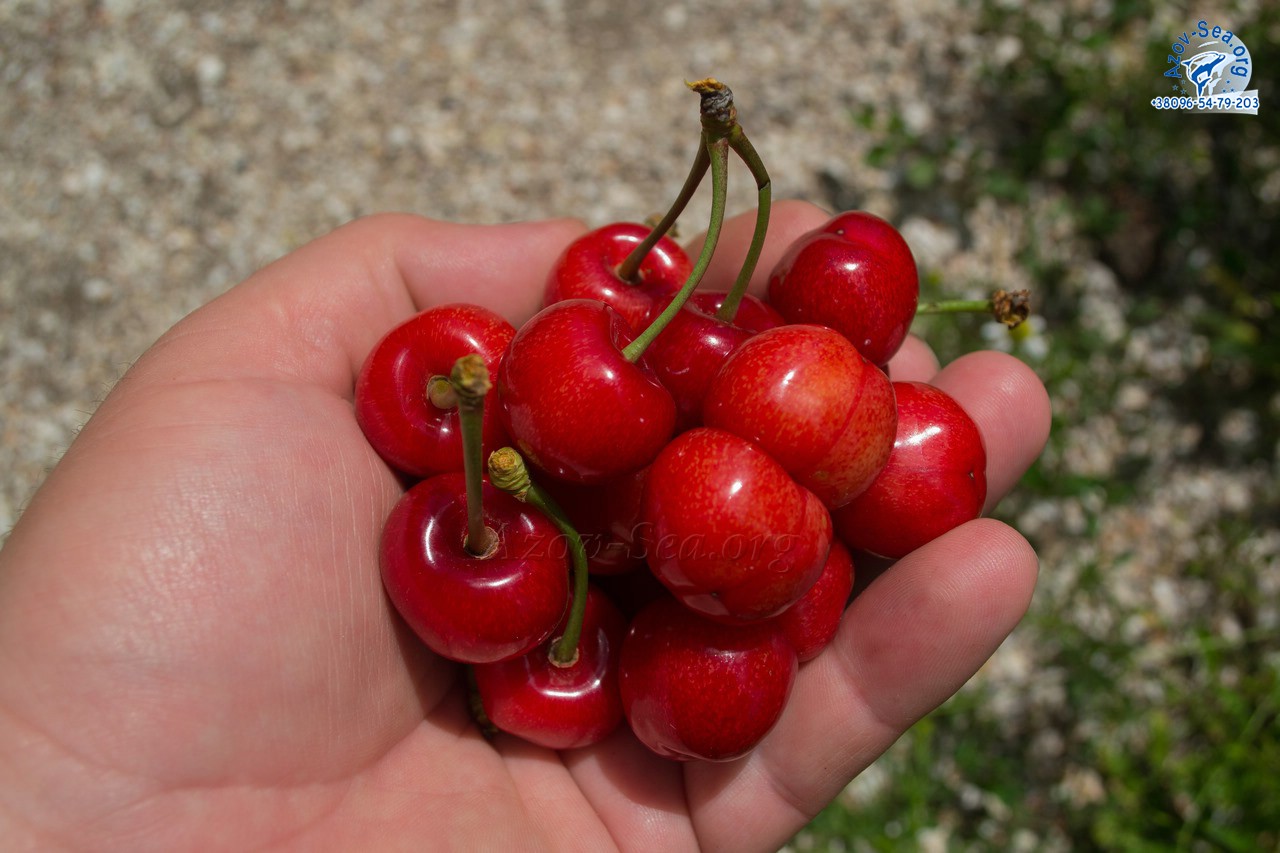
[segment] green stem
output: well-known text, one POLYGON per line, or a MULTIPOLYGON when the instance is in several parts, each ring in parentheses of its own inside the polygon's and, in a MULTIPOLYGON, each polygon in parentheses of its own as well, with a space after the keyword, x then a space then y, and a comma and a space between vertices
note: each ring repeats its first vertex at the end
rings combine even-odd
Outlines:
POLYGON ((742 267, 736 280, 717 313, 717 319, 732 323, 747 289, 761 253, 768 227, 771 205, 771 180, 762 161, 740 126, 736 125, 729 137, 730 146, 748 167, 757 184, 758 192, 758 203, 753 237, 742 267))
POLYGON ((921 304, 917 309, 917 315, 930 315, 960 313, 989 313, 993 310, 990 300, 944 300, 921 304))
POLYGON ((474 557, 488 557, 497 546, 497 534, 484 523, 482 496, 482 474, 483 470, 482 447, 484 398, 491 386, 490 376, 482 357, 474 353, 457 360, 449 380, 457 396, 466 488, 468 531, 464 547, 474 557))
POLYGON ((684 184, 672 206, 650 233, 629 255, 618 268, 617 274, 624 281, 632 282, 638 278, 640 265, 651 250, 670 230, 691 199, 710 165, 710 161, 706 146, 700 139, 694 162, 684 184))
POLYGON ((710 221, 702 249, 689 277, 676 296, 663 312, 639 335, 623 349, 623 355, 629 362, 636 362, 648 346, 666 327, 684 305, 697 286, 710 263, 720 233, 725 211, 729 141, 722 137, 713 139, 711 131, 704 131, 703 138, 709 155, 712 180, 712 207, 710 221))
POLYGON ((917 308, 916 315, 929 315, 963 313, 986 313, 1013 330, 1030 316, 1030 299, 1028 290, 1008 291, 997 289, 988 300, 946 300, 922 304, 917 308))
POLYGON ((572 666, 578 659, 578 649, 585 612, 589 576, 586 552, 580 536, 553 498, 532 481, 522 458, 513 448, 504 447, 491 454, 488 461, 490 480, 495 486, 540 510, 567 539, 572 559, 574 587, 571 607, 564 631, 554 642, 549 656, 553 665, 564 667, 572 666))

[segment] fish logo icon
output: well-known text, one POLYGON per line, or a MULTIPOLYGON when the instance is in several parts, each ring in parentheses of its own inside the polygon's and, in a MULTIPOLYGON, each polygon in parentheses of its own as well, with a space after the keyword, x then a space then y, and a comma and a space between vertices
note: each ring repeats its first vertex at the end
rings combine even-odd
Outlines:
POLYGON ((1210 50, 1199 53, 1180 63, 1187 68, 1186 75, 1189 81, 1196 86, 1197 97, 1203 97, 1214 92, 1216 85, 1221 78, 1227 65, 1228 56, 1224 53, 1210 50))
POLYGON ((1163 72, 1162 88, 1166 94, 1151 99, 1151 105, 1157 109, 1197 114, 1226 113, 1257 115, 1260 105, 1259 90, 1249 88, 1254 69, 1252 56, 1243 40, 1229 27, 1202 19, 1170 40, 1163 72), (1171 89, 1176 95, 1171 97, 1167 94, 1171 89))

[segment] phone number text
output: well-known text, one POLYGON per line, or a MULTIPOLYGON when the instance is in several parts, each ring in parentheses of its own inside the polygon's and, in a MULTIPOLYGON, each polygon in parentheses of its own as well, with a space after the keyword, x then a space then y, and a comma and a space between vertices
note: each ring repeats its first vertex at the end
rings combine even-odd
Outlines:
POLYGON ((1151 105, 1158 109, 1191 110, 1226 109, 1258 109, 1260 98, 1231 95, 1216 95, 1207 97, 1196 98, 1186 97, 1159 97, 1151 99, 1151 105))

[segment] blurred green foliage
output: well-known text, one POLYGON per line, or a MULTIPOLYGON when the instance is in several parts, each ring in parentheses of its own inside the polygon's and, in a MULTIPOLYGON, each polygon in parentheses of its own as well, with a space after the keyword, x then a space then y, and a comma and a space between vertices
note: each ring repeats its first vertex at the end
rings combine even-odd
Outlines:
MULTIPOLYGON (((1009 520, 1037 500, 1084 507, 1080 529, 1056 535, 1089 547, 1105 514, 1160 488, 1161 465, 1182 464, 1265 474, 1249 505, 1221 511, 1207 528, 1190 531, 1185 560, 1164 570, 1200 593, 1178 625, 1161 623, 1151 605, 1113 589, 1114 564, 1089 563, 1070 582, 1041 592, 1020 632, 1031 637, 1036 667, 1053 672, 1066 695, 1021 718, 993 712, 997 689, 979 680, 913 729, 879 762, 871 782, 859 781, 794 841, 795 848, 896 850, 940 846, 947 849, 1280 850, 1280 639, 1259 620, 1275 559, 1249 549, 1261 530, 1276 530, 1280 509, 1274 453, 1280 438, 1280 244, 1280 102, 1269 83, 1280 69, 1280 4, 1236 4, 1231 22, 1251 52, 1262 105, 1258 116, 1198 115, 1155 110, 1148 101, 1167 92, 1166 57, 1173 36, 1150 25, 1162 7, 1150 0, 1057 4, 1054 16, 1032 13, 1024 5, 982 0, 986 32, 1018 40, 1017 58, 981 73, 980 127, 955 122, 919 136, 889 107, 867 107, 850 116, 855 127, 878 137, 868 164, 896 175, 902 213, 947 220, 962 234, 964 213, 985 198, 1016 206, 1044 197, 1061 198, 1079 256, 1067 257, 1032 232, 1017 253, 1052 339, 1048 353, 1034 363, 1056 401, 1050 451, 1001 510, 1009 520), (1121 454, 1114 470, 1093 475, 1060 464, 1075 427, 1113 413, 1120 386, 1136 380, 1151 392, 1151 403, 1120 424, 1120 438, 1132 442, 1161 420, 1194 426, 1195 445, 1182 456, 1135 450, 1121 454), (1118 340, 1101 337, 1087 320, 1071 266, 1084 260, 1104 264, 1120 285, 1126 333, 1118 340), (1126 347, 1134 335, 1180 329, 1208 349, 1171 376, 1126 374, 1126 347), (1256 432, 1242 447, 1224 438, 1223 419, 1242 409, 1252 414, 1256 432), (1135 642, 1124 627, 1137 625, 1160 645, 1135 642), (1080 624, 1080 614, 1103 614, 1105 628, 1080 624), (944 168, 960 156, 964 169, 944 168)), ((983 343, 948 319, 917 326, 945 360, 983 343)), ((924 297, 942 297, 957 284, 925 275, 924 297)), ((1189 13, 1179 27, 1191 28, 1201 15, 1189 13)))

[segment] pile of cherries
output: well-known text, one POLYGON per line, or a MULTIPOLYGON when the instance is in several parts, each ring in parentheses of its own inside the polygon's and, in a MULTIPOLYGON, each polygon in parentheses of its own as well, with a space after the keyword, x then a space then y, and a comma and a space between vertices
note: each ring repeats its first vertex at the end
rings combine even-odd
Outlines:
POLYGON ((470 666, 475 712, 492 726, 546 747, 565 750, 599 742, 625 721, 649 749, 673 759, 730 760, 752 749, 780 719, 800 663, 816 657, 835 635, 855 581, 851 549, 896 559, 981 512, 985 496, 985 450, 975 424, 949 395, 922 383, 892 382, 883 368, 902 343, 918 308, 918 276, 910 249, 892 225, 866 212, 844 212, 794 243, 770 275, 767 302, 745 293, 768 224, 769 178, 738 124, 728 88, 710 79, 691 85, 702 97, 702 145, 679 199, 657 227, 613 223, 571 244, 548 275, 544 308, 518 330, 486 307, 456 303, 428 309, 389 332, 368 356, 356 388, 356 415, 370 443, 388 464, 414 481, 387 519, 380 550, 384 586, 403 619, 433 652, 470 666), (728 151, 736 152, 751 170, 760 193, 755 236, 736 286, 727 293, 695 291, 720 234, 728 151), (665 234, 708 169, 713 177, 712 220, 695 263, 665 234))

